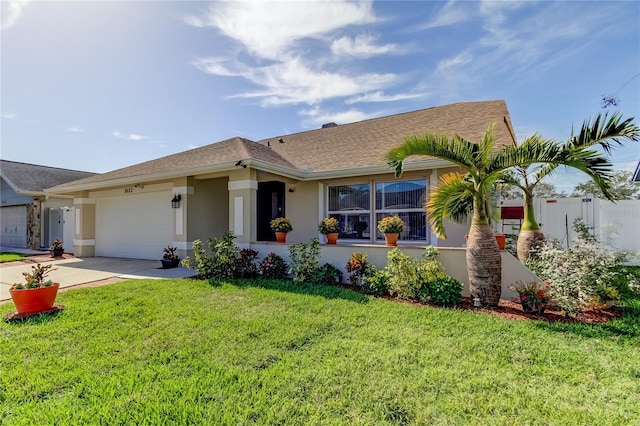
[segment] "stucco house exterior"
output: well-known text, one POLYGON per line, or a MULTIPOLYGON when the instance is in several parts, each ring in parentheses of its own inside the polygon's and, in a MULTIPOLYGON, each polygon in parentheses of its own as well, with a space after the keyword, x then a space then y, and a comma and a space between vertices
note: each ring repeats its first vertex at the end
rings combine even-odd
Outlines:
POLYGON ((409 135, 430 132, 458 134, 472 141, 478 141, 492 122, 496 124, 495 136, 500 143, 513 144, 514 135, 506 103, 500 100, 452 104, 342 125, 328 124, 319 129, 299 133, 279 135, 255 142, 238 137, 120 169, 55 186, 46 192, 73 197, 75 212, 74 252, 76 256, 107 256, 158 259, 167 245, 177 246, 183 257, 191 248, 194 240, 220 236, 230 229, 237 237, 237 243, 245 247, 269 243, 275 239, 268 225, 272 218, 284 216, 292 220, 294 229, 288 236, 287 242, 305 242, 316 235, 319 219, 329 216, 337 217, 341 225, 339 244, 350 246, 383 246, 383 237, 376 229, 376 222, 386 215, 399 214, 408 225, 400 240, 405 247, 432 245, 462 247, 467 227, 452 225, 447 227, 448 239, 440 242, 430 232, 424 210, 429 186, 437 184, 439 176, 454 169, 451 163, 431 157, 411 159, 405 166, 406 173, 400 178, 395 178, 383 159, 385 153, 409 135))
MULTIPOLYGON (((66 183, 88 177, 93 176, 93 173, 4 160, 0 160, 0 196, 1 200, 0 213, 0 243, 5 247, 38 249, 48 247, 53 239, 63 239, 63 211, 73 207, 73 195, 60 195, 49 192, 45 193, 45 188, 66 183)), ((67 250, 72 251, 70 240, 67 250)))

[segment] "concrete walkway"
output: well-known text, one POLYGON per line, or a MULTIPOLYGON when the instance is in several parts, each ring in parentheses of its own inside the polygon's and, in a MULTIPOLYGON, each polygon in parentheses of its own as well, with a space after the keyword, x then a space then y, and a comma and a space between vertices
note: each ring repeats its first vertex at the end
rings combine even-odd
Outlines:
MULTIPOLYGON (((78 258, 73 257, 43 262, 41 264, 53 264, 56 270, 50 272, 47 277, 56 282, 60 282, 60 289, 94 282, 112 279, 160 279, 183 278, 197 275, 196 271, 181 267, 169 269, 161 269, 161 264, 159 260, 146 260, 98 257, 94 258, 78 258)), ((31 267, 34 263, 18 262, 14 263, 4 264, 0 267, 0 302, 11 299, 9 289, 13 283, 24 282, 23 272, 31 272, 31 267)))

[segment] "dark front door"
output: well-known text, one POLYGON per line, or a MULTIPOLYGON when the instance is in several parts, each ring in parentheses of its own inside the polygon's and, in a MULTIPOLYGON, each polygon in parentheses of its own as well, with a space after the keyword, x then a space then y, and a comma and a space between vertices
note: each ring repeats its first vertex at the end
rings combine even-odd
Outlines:
POLYGON ((276 218, 285 216, 285 183, 276 181, 259 182, 257 194, 257 237, 258 241, 275 241, 275 235, 270 226, 270 221, 276 218))

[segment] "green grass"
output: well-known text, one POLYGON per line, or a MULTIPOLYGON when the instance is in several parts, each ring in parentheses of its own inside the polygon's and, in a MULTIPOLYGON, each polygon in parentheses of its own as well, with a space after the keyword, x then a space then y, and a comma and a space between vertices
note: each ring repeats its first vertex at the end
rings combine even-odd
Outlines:
POLYGON ((22 254, 18 253, 8 252, 1 252, 0 255, 0 263, 16 261, 23 260, 26 256, 22 254))
MULTIPOLYGON (((532 321, 510 321, 475 312, 421 307, 369 298, 345 289, 296 285, 285 281, 239 281, 212 286, 205 281, 181 280, 142 280, 64 292, 56 300, 68 309, 54 317, 40 317, 21 324, 0 323, 0 425, 61 424, 292 424, 343 424, 382 425, 387 424, 588 425, 640 424, 640 326, 638 318, 640 303, 632 302, 626 317, 606 325, 555 325, 532 321)), ((12 304, 0 305, 1 315, 13 310, 12 304)))

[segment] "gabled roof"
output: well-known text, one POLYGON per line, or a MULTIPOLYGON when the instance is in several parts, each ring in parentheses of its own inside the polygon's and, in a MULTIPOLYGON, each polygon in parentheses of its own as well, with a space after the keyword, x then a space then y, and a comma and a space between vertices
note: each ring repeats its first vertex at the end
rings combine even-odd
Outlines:
POLYGON ((632 177, 632 181, 640 181, 640 160, 639 160, 634 173, 632 177))
MULTIPOLYGON (((94 189, 143 181, 174 178, 234 169, 238 161, 257 169, 269 171, 302 180, 389 172, 383 159, 385 153, 402 142, 406 136, 429 132, 433 133, 458 134, 471 141, 479 141, 491 123, 496 123, 495 137, 500 144, 511 144, 515 140, 505 100, 459 103, 367 120, 355 123, 334 126, 293 134, 276 136, 256 142, 237 137, 198 148, 123 168, 50 189, 53 191, 72 191, 94 189)), ((430 167, 442 167, 452 165, 442 160, 423 158, 409 162, 430 167)))
POLYGON ((512 128, 505 100, 458 103, 394 115, 288 135, 281 135, 258 142, 265 145, 269 142, 272 149, 291 162, 299 169, 310 169, 315 172, 342 169, 350 170, 383 165, 383 156, 392 148, 402 143, 406 136, 426 133, 457 134, 472 142, 479 142, 491 123, 496 123, 495 138, 503 144, 513 143, 512 128), (284 143, 279 143, 277 139, 282 139, 284 143))
POLYGON ((44 189, 82 179, 96 174, 82 171, 64 169, 39 165, 4 160, 0 160, 0 176, 16 193, 24 195, 45 195, 44 189))

